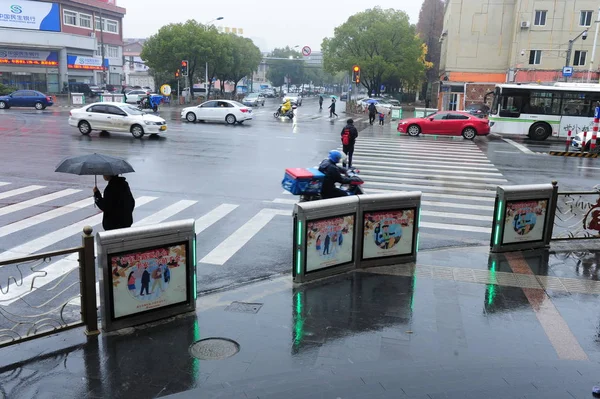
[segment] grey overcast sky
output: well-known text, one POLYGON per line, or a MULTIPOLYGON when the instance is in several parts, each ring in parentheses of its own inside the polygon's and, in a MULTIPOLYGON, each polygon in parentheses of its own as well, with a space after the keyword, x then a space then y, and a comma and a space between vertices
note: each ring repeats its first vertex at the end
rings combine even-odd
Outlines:
POLYGON ((189 19, 195 19, 199 22, 206 23, 218 17, 224 17, 223 21, 214 21, 216 26, 239 28, 244 30, 243 36, 251 38, 262 51, 271 50, 276 47, 309 45, 314 51, 319 51, 322 39, 333 35, 334 28, 345 22, 352 14, 377 6, 402 10, 408 14, 412 24, 417 22, 422 0, 378 0, 373 2, 354 0, 298 0, 292 1, 270 0, 222 0, 218 1, 198 0, 117 0, 117 5, 128 9, 124 22, 124 34, 126 38, 144 38, 156 33, 161 26, 171 23, 183 22, 189 19))

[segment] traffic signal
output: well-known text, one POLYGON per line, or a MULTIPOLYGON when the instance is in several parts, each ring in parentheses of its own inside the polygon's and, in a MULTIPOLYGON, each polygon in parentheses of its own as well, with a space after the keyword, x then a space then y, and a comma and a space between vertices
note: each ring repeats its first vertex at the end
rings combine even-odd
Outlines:
POLYGON ((182 60, 181 65, 181 75, 184 76, 188 76, 188 61, 186 60, 182 60))
POLYGON ((180 72, 178 69, 175 73, 175 77, 178 78, 180 77, 180 72))
POLYGON ((358 85, 360 82, 360 67, 356 65, 354 65, 353 68, 353 81, 358 85))

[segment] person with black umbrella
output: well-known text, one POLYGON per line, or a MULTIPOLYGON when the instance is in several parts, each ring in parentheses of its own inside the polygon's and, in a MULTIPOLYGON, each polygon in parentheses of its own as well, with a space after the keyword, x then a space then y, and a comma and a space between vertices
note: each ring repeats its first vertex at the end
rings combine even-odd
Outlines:
POLYGON ((95 202, 99 209, 103 211, 103 219, 102 224, 105 231, 130 227, 133 223, 133 211, 135 207, 135 200, 131 192, 129 185, 124 177, 107 175, 103 175, 104 179, 109 182, 104 191, 104 195, 101 194, 97 186, 94 186, 93 190, 95 202))

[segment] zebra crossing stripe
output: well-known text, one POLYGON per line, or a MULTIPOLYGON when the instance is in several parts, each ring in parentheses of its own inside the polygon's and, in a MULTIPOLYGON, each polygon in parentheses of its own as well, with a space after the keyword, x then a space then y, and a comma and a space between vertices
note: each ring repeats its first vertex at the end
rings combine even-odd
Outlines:
POLYGON ((367 144, 357 144, 356 148, 362 149, 395 151, 399 149, 409 149, 418 151, 425 150, 434 150, 446 152, 452 154, 474 155, 484 156, 479 148, 460 148, 448 147, 439 145, 431 146, 433 145, 405 144, 396 145, 390 144, 383 145, 367 144))
POLYGON ((362 159, 362 157, 369 159, 378 160, 382 159, 403 161, 404 160, 408 160, 412 161, 416 160, 422 163, 436 163, 460 165, 471 165, 479 167, 480 166, 486 167, 491 165, 490 161, 486 160, 480 160, 480 161, 468 159, 458 159, 454 157, 451 158, 444 155, 437 155, 431 158, 435 161, 431 162, 422 155, 409 155, 416 153, 412 152, 404 154, 389 155, 381 154, 371 154, 360 151, 355 151, 354 155, 357 159, 362 159), (437 160, 439 159, 443 159, 443 161, 437 160))
POLYGON ((446 230, 462 231, 467 232, 482 233, 487 235, 491 235, 491 228, 474 226, 461 225, 453 224, 435 223, 420 221, 420 228, 426 228, 446 230))
POLYGON ((0 187, 3 186, 9 185, 12 183, 4 182, 0 182, 0 187))
MULTIPOLYGON (((415 160, 409 159, 405 160, 401 159, 396 161, 389 161, 373 160, 369 159, 367 160, 359 158, 360 159, 353 160, 353 165, 360 165, 364 164, 373 165, 391 165, 395 166, 399 165, 418 166, 425 168, 436 168, 456 169, 479 170, 486 170, 498 172, 498 169, 492 166, 488 166, 484 164, 477 164, 469 165, 469 163, 465 162, 442 161, 434 160, 435 161, 421 159, 415 160)), ((387 157, 379 157, 379 159, 383 158, 387 157)), ((377 157, 372 159, 378 159, 377 157)))
MULTIPOLYGON (((421 206, 429 206, 443 208, 456 208, 474 210, 480 210, 493 212, 494 208, 493 206, 475 205, 471 204, 459 203, 444 202, 428 201, 421 201, 421 206)), ((429 196, 431 194, 426 194, 429 196)), ((492 216, 490 213, 490 217, 492 216)))
POLYGON ((224 264, 248 242, 265 226, 277 215, 282 215, 289 216, 291 212, 273 209, 263 209, 251 219, 232 234, 219 245, 198 262, 200 263, 211 264, 221 266, 224 264))
MULTIPOLYGON (((93 226, 100 224, 103 215, 100 213, 53 232, 15 247, 0 254, 0 260, 3 261, 16 257, 27 256, 72 236, 82 232, 83 228, 88 225, 93 226)), ((156 197, 141 197, 136 200, 136 207, 146 204, 156 199, 156 197)))
POLYGON ((38 190, 46 187, 45 186, 33 185, 32 185, 16 189, 0 193, 0 200, 3 199, 23 194, 38 190))
POLYGON ((367 157, 401 158, 406 157, 416 153, 418 151, 418 157, 421 159, 432 156, 456 160, 467 161, 473 163, 491 163, 486 157, 482 156, 461 155, 451 154, 441 150, 430 151, 426 150, 396 149, 398 150, 390 151, 366 150, 361 148, 357 148, 354 153, 356 155, 363 155, 367 157))
POLYGON ((426 189, 433 186, 428 185, 431 184, 439 184, 459 186, 469 187, 494 188, 498 186, 496 184, 474 183, 456 181, 440 180, 420 178, 391 177, 385 176, 377 176, 373 175, 361 174, 365 181, 372 182, 377 182, 381 181, 386 182, 407 182, 422 183, 421 188, 426 189))
POLYGON ((491 222, 493 215, 491 214, 486 216, 484 215, 460 214, 456 213, 422 210, 421 213, 422 216, 430 216, 438 218, 449 218, 462 219, 484 221, 491 222))
MULTIPOLYGON (((35 288, 39 289, 57 279, 65 276, 78 268, 78 260, 79 254, 76 253, 68 256, 44 268, 38 270, 24 278, 22 283, 19 287, 14 284, 10 287, 9 294, 14 294, 8 299, 1 299, 0 303, 4 305, 9 305, 19 299, 24 298, 32 292, 31 289, 35 283, 35 288)), ((186 209, 198 201, 185 200, 181 200, 133 224, 133 227, 142 226, 160 223, 186 209)), ((136 200, 136 207, 148 203, 142 198, 154 198, 152 197, 142 197, 136 200)), ((61 283, 60 279, 55 286, 61 283)), ((98 283, 96 286, 98 292, 98 283)))
POLYGON ((410 176, 414 177, 423 176, 421 180, 426 182, 430 182, 429 178, 445 179, 458 180, 479 181, 488 182, 505 183, 509 181, 505 179, 487 177, 471 176, 465 176, 453 174, 442 175, 436 174, 429 174, 423 175, 410 172, 402 172, 403 168, 395 169, 398 171, 383 171, 375 169, 367 168, 363 168, 360 172, 376 173, 380 176, 410 176))
POLYGON ((217 207, 208 213, 199 218, 195 222, 195 234, 197 235, 212 225, 220 220, 238 207, 238 205, 228 204, 222 204, 217 207))
POLYGON ((50 220, 67 214, 86 207, 92 206, 94 202, 93 198, 89 198, 55 209, 24 219, 18 221, 0 228, 0 237, 2 237, 37 225, 50 220))
POLYGON ((2 216, 15 212, 19 211, 57 199, 80 192, 82 190, 72 189, 67 189, 42 196, 0 208, 0 216, 2 216))
MULTIPOLYGON (((421 168, 400 167, 384 166, 375 166, 365 165, 360 162, 356 162, 358 163, 353 163, 355 167, 359 168, 361 171, 368 170, 373 170, 379 172, 383 170, 400 171, 409 171, 420 172, 419 174, 429 171, 425 171, 421 168)), ((484 176, 492 176, 503 177, 502 173, 492 172, 479 172, 467 170, 462 172, 462 170, 458 172, 461 176, 465 175, 484 176)), ((440 170, 436 168, 435 173, 442 173, 455 174, 457 168, 448 167, 444 167, 440 170), (443 168, 452 169, 453 170, 445 170, 443 168)))
MULTIPOLYGON (((426 186, 414 184, 397 183, 379 182, 368 182, 367 187, 375 186, 388 187, 393 187, 401 189, 405 189, 409 188, 423 191, 424 190, 431 190, 446 191, 464 193, 478 194, 487 196, 491 196, 495 195, 495 191, 487 190, 474 189, 453 187, 433 186, 426 186)), ((476 198, 470 197, 474 199, 476 198)))

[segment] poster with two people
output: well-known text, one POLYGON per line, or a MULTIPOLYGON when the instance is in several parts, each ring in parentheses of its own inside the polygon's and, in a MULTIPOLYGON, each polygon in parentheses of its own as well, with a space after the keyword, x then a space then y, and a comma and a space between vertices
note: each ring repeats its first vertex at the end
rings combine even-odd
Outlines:
POLYGON ((306 273, 346 263, 352 262, 354 249, 354 233, 355 215, 335 217, 311 221, 307 221, 307 240, 306 273))

